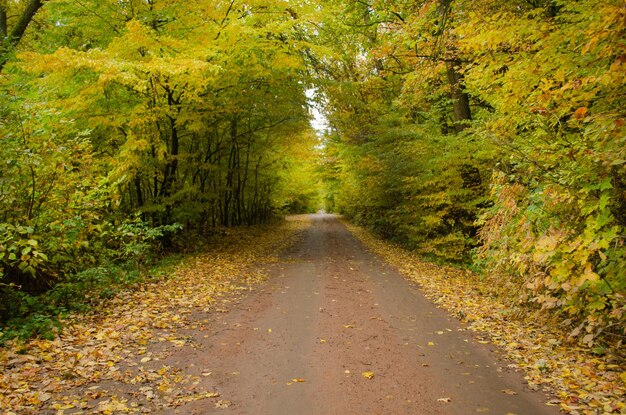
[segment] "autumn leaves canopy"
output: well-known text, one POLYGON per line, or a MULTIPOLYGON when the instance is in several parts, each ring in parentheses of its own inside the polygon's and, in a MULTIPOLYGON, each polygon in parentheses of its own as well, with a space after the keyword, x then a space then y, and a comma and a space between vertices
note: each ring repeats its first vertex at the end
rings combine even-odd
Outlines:
POLYGON ((617 342, 624 334, 626 166, 624 123, 624 7, 620 1, 498 0, 353 1, 112 1, 0 1, 2 48, 1 108, 0 261, 4 284, 17 284, 30 292, 44 290, 71 275, 106 264, 142 260, 158 249, 176 245, 175 232, 210 231, 222 226, 262 223, 284 212, 319 208, 318 180, 322 181, 326 206, 438 260, 477 265, 518 298, 536 306, 558 311, 580 338, 590 345, 604 333, 617 342), (320 142, 309 126, 306 91, 314 88, 331 126, 320 142))
POLYGON ((335 58, 320 71, 329 103, 331 124, 337 128, 327 137, 326 180, 330 203, 350 217, 430 257, 478 265, 510 297, 559 314, 575 335, 590 345, 603 333, 616 342, 623 340, 625 315, 626 135, 624 130, 625 32, 626 11, 622 1, 562 1, 435 0, 429 1, 381 1, 336 3, 334 15, 341 16, 340 29, 321 32, 327 45, 334 45, 335 58))

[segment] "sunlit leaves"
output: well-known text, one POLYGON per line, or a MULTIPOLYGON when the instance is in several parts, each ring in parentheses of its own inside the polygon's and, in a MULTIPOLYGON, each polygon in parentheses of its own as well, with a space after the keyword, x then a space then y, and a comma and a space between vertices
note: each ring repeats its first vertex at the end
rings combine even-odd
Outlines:
POLYGON ((623 44, 618 41, 624 36, 624 10, 620 2, 502 2, 487 0, 477 1, 374 2, 371 7, 345 6, 346 40, 361 36, 360 46, 342 45, 345 58, 334 65, 330 76, 337 80, 326 88, 333 109, 330 119, 336 130, 327 147, 333 157, 335 206, 356 220, 427 255, 468 262, 471 248, 477 247, 477 263, 487 271, 501 273, 502 285, 515 284, 521 300, 562 315, 572 330, 583 324, 585 331, 573 331, 583 343, 624 340, 624 241, 626 193, 623 84, 626 76, 623 44), (454 62, 470 100, 472 120, 461 134, 452 114, 453 90, 447 71, 449 62, 454 62), (376 19, 377 24, 358 26, 355 19, 376 19), (491 180, 491 196, 485 191, 491 180), (612 333, 600 341, 606 329, 612 333))

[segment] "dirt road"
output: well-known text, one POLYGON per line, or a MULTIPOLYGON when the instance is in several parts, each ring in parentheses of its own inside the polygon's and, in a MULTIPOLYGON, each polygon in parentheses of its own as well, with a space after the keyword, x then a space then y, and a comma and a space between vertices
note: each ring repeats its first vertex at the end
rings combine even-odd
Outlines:
POLYGON ((265 285, 242 300, 229 313, 214 315, 209 336, 198 336, 190 331, 196 345, 192 351, 186 348, 169 356, 167 362, 191 371, 204 372, 201 387, 219 392, 222 402, 208 407, 206 400, 199 400, 165 412, 187 414, 229 413, 238 414, 474 414, 557 414, 557 409, 545 405, 545 396, 525 388, 521 374, 509 372, 487 345, 477 344, 459 323, 431 304, 397 272, 367 251, 335 217, 328 215, 314 215, 312 225, 299 243, 284 254, 281 261, 269 270, 271 277, 265 285))

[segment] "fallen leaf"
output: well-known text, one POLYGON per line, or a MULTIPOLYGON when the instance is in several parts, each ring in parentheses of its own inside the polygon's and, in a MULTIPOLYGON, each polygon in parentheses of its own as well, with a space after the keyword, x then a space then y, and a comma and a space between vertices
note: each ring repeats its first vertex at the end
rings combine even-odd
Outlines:
POLYGON ((214 403, 215 408, 224 409, 229 407, 233 404, 229 401, 225 400, 220 400, 214 403))
MULTIPOLYGON (((572 413, 588 414, 597 413, 620 413, 623 409, 623 397, 626 392, 626 374, 623 367, 612 367, 611 356, 615 356, 612 350, 606 350, 606 354, 594 356, 586 347, 572 347, 568 345, 571 322, 563 325, 562 329, 546 322, 512 316, 524 308, 510 307, 501 303, 502 298, 493 290, 492 280, 473 273, 443 268, 421 261, 418 255, 381 240, 364 230, 353 225, 348 225, 350 231, 373 251, 398 268, 411 280, 419 285, 426 297, 451 314, 468 323, 467 327, 454 329, 463 332, 476 332, 477 340, 471 340, 464 336, 463 342, 493 344, 503 348, 503 353, 511 363, 509 367, 517 371, 524 371, 530 388, 534 390, 549 389, 563 399, 550 401, 551 405, 559 406, 565 410, 572 408, 572 413)), ((589 112, 581 108, 577 116, 587 119, 589 112)), ((595 341, 592 335, 583 339, 588 343, 595 341)), ((465 372, 466 382, 471 383, 470 373, 465 372)), ((425 343, 417 350, 429 347, 425 343)), ((428 345, 437 347, 434 341, 428 345)), ((580 333, 581 338, 589 333, 580 333)))
POLYGON ((362 376, 367 379, 371 379, 375 376, 374 372, 368 371, 364 372, 362 372, 362 376))
POLYGON ((107 414, 123 412, 128 412, 129 409, 126 403, 129 400, 119 400, 113 397, 109 400, 103 401, 98 404, 97 411, 107 414))
POLYGON ((45 402, 49 400, 51 398, 51 394, 47 393, 40 393, 38 396, 38 400, 41 402, 45 402))
POLYGON ((296 383, 300 383, 305 382, 305 379, 301 378, 294 378, 293 377, 292 382, 296 383))
POLYGON ((509 395, 517 395, 517 392, 514 391, 510 389, 503 389, 502 392, 509 395))
MULTIPOLYGON (((151 400, 157 406, 174 407, 195 399, 217 397, 214 392, 193 392, 203 377, 210 376, 212 372, 198 368, 198 376, 193 376, 175 365, 149 369, 146 362, 157 362, 157 355, 150 355, 151 343, 159 341, 167 354, 177 347, 197 347, 191 336, 178 329, 208 330, 209 320, 195 321, 189 310, 194 309, 205 313, 226 312, 231 303, 221 301, 221 297, 246 290, 267 277, 253 266, 287 245, 288 237, 307 227, 293 223, 285 227, 281 225, 258 236, 258 231, 240 231, 220 247, 183 259, 167 277, 153 283, 148 281, 136 285, 130 290, 122 290, 103 307, 103 313, 69 318, 63 330, 55 340, 34 339, 23 344, 23 352, 17 354, 10 350, 16 346, 0 348, 0 408, 8 403, 15 413, 35 413, 43 411, 54 413, 72 410, 83 413, 118 414, 143 412, 144 405, 151 400), (135 386, 136 394, 132 402, 115 395, 108 387, 96 388, 106 384, 103 380, 135 386), (66 391, 85 387, 84 397, 67 396, 66 391)), ((231 403, 222 400, 219 407, 226 407, 231 403)), ((210 338, 208 332, 201 337, 210 338)))
POLYGON ((440 398, 436 400, 439 402, 443 402, 447 403, 451 402, 451 398, 447 397, 443 398, 440 398))

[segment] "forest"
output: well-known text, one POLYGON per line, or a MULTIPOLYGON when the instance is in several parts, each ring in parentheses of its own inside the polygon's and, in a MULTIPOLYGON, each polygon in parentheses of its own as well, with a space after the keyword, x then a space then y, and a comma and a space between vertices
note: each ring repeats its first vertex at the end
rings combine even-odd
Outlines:
POLYGON ((170 254, 191 249, 207 236, 218 238, 230 228, 277 222, 286 214, 324 210, 337 213, 433 261, 475 270, 512 301, 556 318, 581 343, 601 353, 604 347, 620 347, 626 335, 626 93, 626 7, 622 0, 420 0, 197 0, 0 0, 0 318, 3 338, 49 336, 58 324, 58 316, 106 299, 115 284, 127 285, 146 277, 152 264, 170 254), (311 128, 311 107, 321 111, 328 123, 323 132, 311 128))

